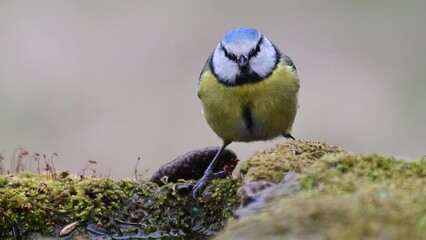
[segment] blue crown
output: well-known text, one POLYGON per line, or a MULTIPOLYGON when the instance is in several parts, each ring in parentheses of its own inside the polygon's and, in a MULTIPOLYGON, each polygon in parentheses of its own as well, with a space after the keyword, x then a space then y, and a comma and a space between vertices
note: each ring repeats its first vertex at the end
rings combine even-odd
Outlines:
POLYGON ((222 40, 223 43, 239 42, 244 41, 256 41, 259 37, 260 34, 256 29, 252 28, 238 28, 233 30, 232 30, 225 34, 225 35, 222 40))

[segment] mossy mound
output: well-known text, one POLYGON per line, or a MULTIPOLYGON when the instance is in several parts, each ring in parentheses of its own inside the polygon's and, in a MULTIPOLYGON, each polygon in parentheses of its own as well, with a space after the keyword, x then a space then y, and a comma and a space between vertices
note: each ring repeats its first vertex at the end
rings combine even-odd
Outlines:
POLYGON ((34 232, 46 236, 58 236, 60 229, 73 222, 78 222, 80 227, 84 229, 89 223, 93 223, 108 231, 109 235, 122 236, 132 236, 136 238, 177 238, 209 236, 221 230, 230 216, 236 205, 237 180, 216 180, 205 189, 205 194, 200 203, 195 202, 190 195, 190 186, 194 181, 170 183, 160 187, 156 184, 146 180, 139 182, 130 179, 118 181, 106 178, 80 178, 67 174, 54 176, 26 173, 15 176, 0 176, 0 238, 12 237, 12 228, 24 236, 34 232))
POLYGON ((239 170, 244 176, 244 183, 246 183, 257 180, 265 180, 271 182, 280 182, 285 174, 290 171, 299 172, 309 167, 316 161, 326 154, 339 153, 345 152, 340 147, 322 142, 296 140, 294 141, 288 141, 282 144, 278 144, 272 149, 257 153, 241 163, 239 170))
POLYGON ((373 154, 367 155, 358 155, 346 153, 335 155, 327 155, 317 161, 309 167, 302 169, 297 177, 297 191, 276 191, 266 198, 266 203, 259 214, 250 216, 237 220, 230 221, 223 234, 219 235, 216 239, 259 239, 263 238, 274 239, 426 239, 426 161, 422 159, 415 161, 405 161, 373 154))
POLYGON ((225 228, 217 239, 380 239, 426 239, 426 160, 406 161, 374 154, 362 155, 347 153, 339 147, 320 142, 302 141, 288 141, 270 150, 258 153, 239 166, 241 178, 214 180, 203 193, 198 202, 193 201, 190 193, 193 180, 165 183, 164 187, 148 181, 122 180, 118 181, 105 178, 81 178, 68 174, 51 175, 21 174, 14 176, 0 176, 0 238, 10 237, 13 229, 25 234, 37 232, 39 236, 57 236, 61 228, 73 222, 78 222, 81 230, 93 223, 108 231, 108 235, 124 239, 148 238, 201 239, 208 238, 225 228), (228 221, 234 209, 241 203, 248 204, 245 208, 253 211, 235 215, 241 218, 228 221), (238 194, 240 188, 242 197, 238 194))

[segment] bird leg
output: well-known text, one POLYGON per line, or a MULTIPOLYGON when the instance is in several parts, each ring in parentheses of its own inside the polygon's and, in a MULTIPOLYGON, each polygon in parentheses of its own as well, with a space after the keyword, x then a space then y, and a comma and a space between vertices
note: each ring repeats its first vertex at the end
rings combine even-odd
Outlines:
POLYGON ((225 171, 221 171, 217 173, 213 173, 214 168, 218 160, 220 155, 229 143, 224 143, 221 147, 217 152, 213 159, 205 171, 203 177, 197 182, 193 188, 192 195, 195 200, 196 200, 199 195, 200 195, 207 185, 212 179, 220 177, 226 175, 225 171))

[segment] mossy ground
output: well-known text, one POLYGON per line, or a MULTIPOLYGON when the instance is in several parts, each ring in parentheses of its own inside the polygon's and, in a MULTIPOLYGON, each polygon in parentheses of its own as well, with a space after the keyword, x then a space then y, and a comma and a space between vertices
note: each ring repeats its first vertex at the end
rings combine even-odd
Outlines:
POLYGON ((300 171, 297 178, 298 190, 276 192, 267 198, 267 202, 258 215, 253 215, 237 220, 230 221, 224 231, 217 239, 366 239, 426 239, 426 163, 425 159, 413 161, 398 160, 391 157, 386 157, 375 154, 361 155, 345 153, 334 155, 326 155, 300 171))
POLYGON ((122 235, 138 233, 138 237, 188 239, 212 236, 222 230, 217 239, 401 239, 426 239, 426 160, 405 161, 373 154, 367 155, 351 154, 336 146, 320 142, 302 141, 289 141, 270 150, 261 152, 242 162, 239 167, 240 173, 236 179, 215 180, 207 187, 198 203, 191 198, 189 187, 194 181, 171 182, 160 187, 148 181, 122 180, 118 181, 105 178, 81 178, 70 175, 54 175, 20 174, 16 176, 0 176, 0 238, 11 237, 11 228, 16 227, 24 234, 36 232, 55 237, 62 227, 77 220, 82 228, 90 223, 98 224, 115 235, 119 235, 118 228, 123 226, 115 219, 136 224, 122 230, 122 235), (259 180, 280 184, 284 176, 290 172, 296 175, 292 189, 283 188, 279 191, 271 191, 260 208, 258 214, 232 219, 232 211, 242 202, 237 191, 245 184, 259 180))
POLYGON ((48 175, 40 175, 29 173, 25 173, 14 176, 0 176, 0 239, 11 237, 13 226, 25 237, 36 231, 38 236, 57 236, 61 228, 73 222, 79 222, 79 226, 83 227, 90 223, 99 225, 108 230, 114 235, 119 235, 119 230, 124 235, 139 237, 164 238, 183 238, 189 236, 209 236, 221 230, 237 205, 236 202, 237 180, 215 180, 206 190, 201 202, 196 203, 189 194, 188 186, 191 182, 170 183, 161 187, 146 180, 139 182, 130 179, 117 181, 106 178, 80 178, 70 175, 64 177, 48 175), (123 224, 121 221, 134 224, 134 225, 123 224), (110 219, 120 220, 115 222, 110 219))
POLYGON ((264 180, 272 182, 280 182, 288 171, 300 172, 312 165, 316 161, 326 154, 339 153, 344 152, 344 150, 338 146, 321 142, 295 140, 297 141, 289 141, 285 143, 276 145, 274 148, 254 154, 253 156, 248 159, 243 161, 239 169, 244 176, 244 183, 245 183, 257 180, 264 180))

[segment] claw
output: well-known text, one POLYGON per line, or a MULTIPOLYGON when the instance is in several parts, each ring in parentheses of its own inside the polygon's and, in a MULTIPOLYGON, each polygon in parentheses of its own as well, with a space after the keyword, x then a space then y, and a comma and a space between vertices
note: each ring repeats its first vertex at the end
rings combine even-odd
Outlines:
POLYGON ((216 174, 212 172, 216 164, 217 160, 219 156, 226 147, 226 146, 230 144, 230 142, 224 142, 224 143, 218 151, 213 159, 205 171, 203 176, 195 185, 192 192, 192 195, 195 201, 198 197, 212 179, 225 173, 220 172, 216 174))
POLYGON ((206 187, 209 181, 210 181, 209 177, 205 175, 200 179, 199 180, 195 185, 192 192, 192 195, 195 201, 198 197, 203 191, 206 187))
POLYGON ((197 200, 198 197, 203 191, 206 187, 209 182, 213 179, 226 177, 226 172, 224 171, 219 171, 221 172, 213 173, 208 173, 203 176, 194 186, 193 188, 192 195, 195 200, 197 200))

